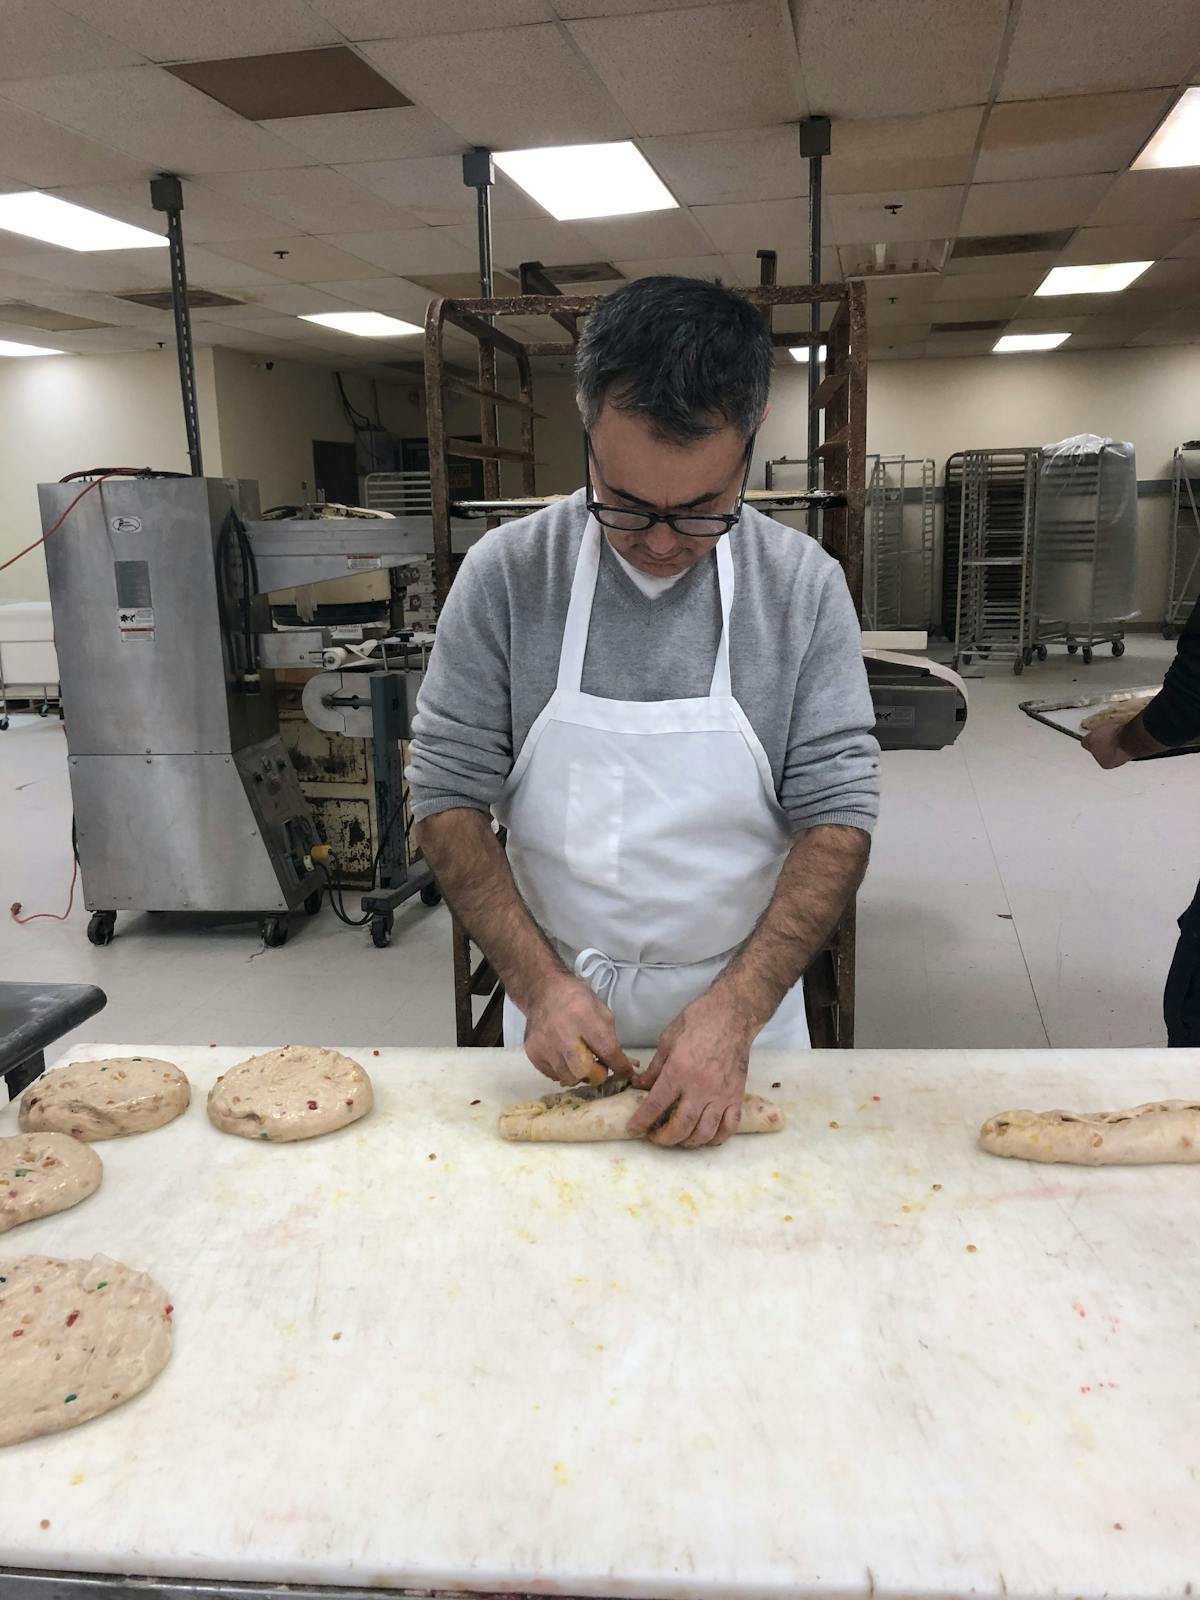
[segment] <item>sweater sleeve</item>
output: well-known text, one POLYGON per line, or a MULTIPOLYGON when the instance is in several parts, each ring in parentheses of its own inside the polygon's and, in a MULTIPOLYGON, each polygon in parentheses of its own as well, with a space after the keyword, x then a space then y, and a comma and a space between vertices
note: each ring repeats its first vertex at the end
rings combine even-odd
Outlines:
POLYGON ((1178 644, 1177 653, 1168 671, 1162 689, 1143 714, 1142 723, 1147 733, 1161 744, 1168 746, 1184 744, 1200 736, 1200 600, 1192 610, 1178 644))
POLYGON ((487 813, 500 793, 514 762, 510 685, 510 630, 505 588, 497 571, 488 582, 489 551, 482 545, 468 553, 441 612, 424 682, 419 692, 407 773, 414 821, 449 809, 468 808, 487 813))
POLYGON ((855 827, 872 832, 879 812, 879 746, 873 734, 875 716, 862 654, 860 626, 840 566, 832 562, 827 567, 812 634, 797 681, 779 800, 796 831, 830 823, 855 827))

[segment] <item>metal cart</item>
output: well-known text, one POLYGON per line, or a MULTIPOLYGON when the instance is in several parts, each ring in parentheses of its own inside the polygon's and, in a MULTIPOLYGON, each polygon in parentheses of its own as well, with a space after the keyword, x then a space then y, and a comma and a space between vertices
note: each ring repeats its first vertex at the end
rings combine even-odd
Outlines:
POLYGON ((1033 448, 964 451, 955 456, 958 497, 955 601, 953 631, 955 668, 969 664, 976 654, 988 660, 1009 660, 1018 676, 1035 654, 1044 661, 1047 651, 1034 626, 1031 606, 1035 563, 1035 517, 1039 449, 1033 448))
POLYGON ((879 630, 916 626, 926 628, 931 620, 934 553, 934 463, 927 459, 877 455, 872 458, 866 501, 863 620, 867 628, 879 630), (906 507, 915 500, 919 506, 916 543, 911 539, 906 507), (911 575, 916 567, 918 597, 913 603, 911 575))
POLYGON ((1037 638, 1064 642, 1069 654, 1080 653, 1084 664, 1090 664, 1096 647, 1107 643, 1117 658, 1125 651, 1123 622, 1134 610, 1137 518, 1136 497, 1136 465, 1132 447, 1109 440, 1082 437, 1040 451, 1035 520, 1035 569, 1033 608, 1037 638), (1048 616, 1064 619, 1058 624, 1039 624, 1036 619, 1048 616))
POLYGON ((1180 445, 1174 450, 1172 472, 1172 496, 1167 597, 1163 633, 1164 638, 1174 638, 1185 624, 1190 613, 1200 598, 1200 440, 1190 440, 1180 445))

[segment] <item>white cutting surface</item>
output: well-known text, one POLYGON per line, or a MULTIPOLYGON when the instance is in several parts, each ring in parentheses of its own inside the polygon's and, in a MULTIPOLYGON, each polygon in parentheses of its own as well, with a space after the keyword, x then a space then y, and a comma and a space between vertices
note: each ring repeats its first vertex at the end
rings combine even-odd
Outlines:
POLYGON ((493 1134, 497 1107, 539 1086, 520 1056, 490 1051, 349 1049, 373 1072, 379 1106, 371 1118, 327 1139, 279 1147, 216 1134, 203 1113, 211 1080, 248 1051, 127 1044, 74 1050, 74 1057, 151 1052, 180 1062, 197 1090, 191 1112, 165 1130, 100 1146, 106 1179, 94 1199, 4 1237, 0 1254, 114 1255, 157 1276, 176 1304, 174 1360, 147 1394, 78 1430, 0 1451, 0 1566, 295 1582, 531 1590, 593 1596, 1185 1596, 1200 1579, 1200 1294, 1200 1170, 1038 1167, 979 1154, 973 1137, 985 1115, 1017 1106, 1101 1108, 1196 1091, 1200 1052, 873 1052, 759 1056, 751 1081, 784 1102, 788 1130, 698 1154, 630 1145, 508 1146, 493 1134))

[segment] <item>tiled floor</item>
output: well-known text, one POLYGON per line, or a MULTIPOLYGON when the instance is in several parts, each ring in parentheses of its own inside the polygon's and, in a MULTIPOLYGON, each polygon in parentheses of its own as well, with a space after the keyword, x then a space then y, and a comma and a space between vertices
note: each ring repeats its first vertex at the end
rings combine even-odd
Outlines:
MULTIPOLYGON (((1000 667, 970 679, 971 717, 956 747, 936 754, 896 753, 884 756, 884 806, 870 874, 860 902, 858 1042, 864 1047, 1099 1046, 1163 1042, 1159 995, 1174 941, 1174 921, 1200 877, 1200 756, 1138 764, 1105 775, 1069 740, 1019 714, 1017 701, 1070 690, 1150 683, 1161 677, 1172 648, 1157 638, 1137 636, 1120 662, 1101 655, 1089 669, 1060 654, 1018 679, 1000 667)), ((96 950, 85 940, 86 913, 78 901, 68 922, 0 920, 0 975, 13 978, 94 981, 108 992, 109 1008, 80 1031, 84 1038, 151 1042, 420 1044, 453 1042, 448 914, 414 905, 399 916, 391 948, 376 952, 363 932, 346 929, 326 911, 299 922, 286 948, 263 950, 254 926, 172 916, 122 915, 112 945, 96 950)), ((63 734, 57 721, 16 716, 0 740, 0 905, 20 900, 27 910, 62 910, 70 871, 70 805, 63 734)))

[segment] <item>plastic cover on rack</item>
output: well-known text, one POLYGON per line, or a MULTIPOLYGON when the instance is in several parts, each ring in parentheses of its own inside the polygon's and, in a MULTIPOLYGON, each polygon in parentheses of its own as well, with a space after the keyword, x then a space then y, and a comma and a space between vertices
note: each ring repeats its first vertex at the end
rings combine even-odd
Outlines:
POLYGON ((1037 492, 1037 564, 1036 609, 1042 619, 1055 618, 1071 623, 1129 620, 1139 614, 1136 604, 1137 482, 1134 444, 1084 432, 1043 447, 1039 468, 1037 492))

